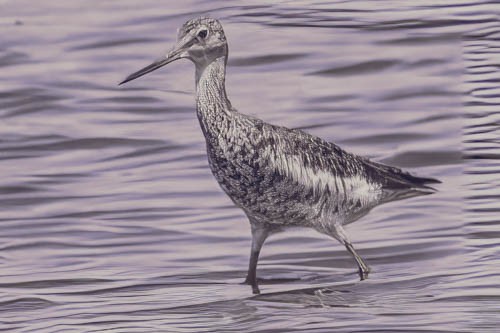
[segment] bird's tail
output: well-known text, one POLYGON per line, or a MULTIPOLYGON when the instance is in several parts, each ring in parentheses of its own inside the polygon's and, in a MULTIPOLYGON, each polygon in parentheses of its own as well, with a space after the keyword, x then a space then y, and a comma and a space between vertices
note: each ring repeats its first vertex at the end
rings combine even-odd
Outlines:
POLYGON ((418 188, 433 190, 435 191, 435 189, 430 186, 427 185, 429 184, 438 184, 442 182, 436 178, 420 177, 414 176, 408 173, 403 172, 400 175, 401 179, 402 178, 410 184, 418 188))
POLYGON ((410 189, 428 191, 437 191, 427 184, 433 184, 442 183, 439 180, 432 178, 413 176, 413 175, 398 168, 379 163, 368 161, 367 163, 379 176, 386 183, 382 186, 387 189, 400 190, 410 189))

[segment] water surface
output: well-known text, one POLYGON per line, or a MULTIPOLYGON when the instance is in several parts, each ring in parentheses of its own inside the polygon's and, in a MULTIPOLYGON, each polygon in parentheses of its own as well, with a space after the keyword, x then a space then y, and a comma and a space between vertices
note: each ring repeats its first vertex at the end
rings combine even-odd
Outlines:
POLYGON ((0 84, 0 330, 16 332, 495 332, 499 323, 500 303, 499 134, 499 6, 495 1, 281 1, 184 1, 178 4, 153 1, 46 1, 36 5, 32 1, 20 0, 1 3, 0 84), (383 205, 347 228, 354 243, 373 270, 368 280, 359 282, 354 262, 339 243, 309 229, 278 234, 266 241, 259 264, 262 295, 254 296, 244 284, 250 243, 249 226, 243 213, 223 194, 210 173, 205 156, 205 144, 194 111, 194 68, 188 61, 181 61, 122 87, 116 86, 126 75, 146 65, 169 49, 182 22, 203 13, 221 19, 231 47, 226 90, 237 109, 272 123, 301 129, 337 143, 349 151, 441 180, 438 193, 383 205))

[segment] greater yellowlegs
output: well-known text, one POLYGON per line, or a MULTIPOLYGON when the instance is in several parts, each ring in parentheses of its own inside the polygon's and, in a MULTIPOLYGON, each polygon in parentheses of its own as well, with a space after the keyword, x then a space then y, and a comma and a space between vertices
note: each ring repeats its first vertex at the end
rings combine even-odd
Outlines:
POLYGON ((184 58, 191 60, 196 66, 196 109, 201 128, 206 139, 208 161, 213 174, 223 190, 246 214, 250 222, 252 235, 251 253, 246 283, 251 285, 254 293, 259 293, 256 271, 257 263, 261 247, 268 236, 287 227, 299 226, 313 228, 336 239, 343 244, 356 261, 361 280, 366 278, 370 270, 368 266, 356 252, 343 226, 360 218, 376 205, 390 201, 433 192, 426 184, 440 182, 434 179, 415 177, 397 168, 383 165, 349 153, 333 144, 299 130, 271 125, 261 120, 238 112, 229 102, 225 88, 225 74, 228 55, 228 44, 220 22, 212 18, 203 17, 190 20, 179 30, 177 43, 165 56, 148 66, 128 76, 120 85, 157 69, 173 61, 184 58))

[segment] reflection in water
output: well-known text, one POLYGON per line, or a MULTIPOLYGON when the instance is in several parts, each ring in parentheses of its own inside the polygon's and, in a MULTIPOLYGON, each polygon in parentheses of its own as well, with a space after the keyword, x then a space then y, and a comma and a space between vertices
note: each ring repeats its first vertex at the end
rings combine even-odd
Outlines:
POLYGON ((0 48, 0 118, 0 208, 0 302, 3 330, 21 332, 252 332, 258 331, 374 332, 497 332, 498 323, 499 285, 498 160, 496 150, 498 107, 495 49, 499 32, 496 1, 421 1, 413 3, 357 1, 255 3, 211 1, 185 1, 181 3, 72 1, 65 4, 47 0, 40 6, 21 0, 3 5, 0 17, 3 32, 0 48), (366 217, 347 227, 358 250, 372 267, 369 279, 359 283, 349 253, 330 238, 302 228, 269 238, 258 265, 263 293, 253 297, 242 283, 248 261, 249 229, 244 216, 218 188, 207 166, 204 141, 194 114, 192 68, 186 61, 124 88, 115 87, 122 74, 152 60, 152 55, 165 53, 165 45, 175 43, 170 32, 187 19, 207 13, 222 20, 231 48, 227 87, 233 103, 244 113, 291 128, 299 128, 361 155, 444 181, 435 194, 377 206, 366 217))

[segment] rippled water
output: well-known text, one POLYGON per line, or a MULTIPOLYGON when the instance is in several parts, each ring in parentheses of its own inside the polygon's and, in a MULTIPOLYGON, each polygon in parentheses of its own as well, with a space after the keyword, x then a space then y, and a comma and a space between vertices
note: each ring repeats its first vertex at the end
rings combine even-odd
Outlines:
POLYGON ((240 1, 183 1, 177 4, 152 1, 45 1, 39 4, 24 0, 1 2, 0 85, 0 331, 31 332, 496 332, 500 323, 500 181, 499 168, 500 76, 498 66, 500 35, 498 2, 461 0, 288 2, 240 1), (189 18, 208 13, 222 20, 229 42, 228 94, 237 109, 274 123, 302 129, 336 143, 353 152, 424 175, 441 179, 437 194, 385 204, 347 228, 352 239, 373 270, 368 281, 358 281, 355 263, 337 242, 310 230, 291 231, 271 237, 264 247, 259 266, 262 294, 256 296, 243 284, 251 241, 246 217, 223 194, 209 172, 203 139, 194 111, 194 68, 188 61, 176 63, 122 88, 117 83, 167 50, 174 41, 177 27, 189 18))

